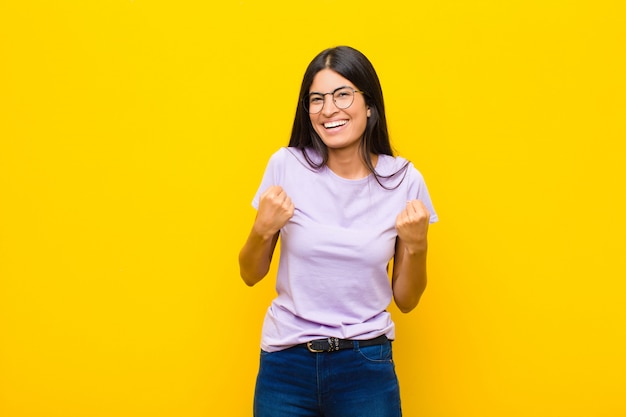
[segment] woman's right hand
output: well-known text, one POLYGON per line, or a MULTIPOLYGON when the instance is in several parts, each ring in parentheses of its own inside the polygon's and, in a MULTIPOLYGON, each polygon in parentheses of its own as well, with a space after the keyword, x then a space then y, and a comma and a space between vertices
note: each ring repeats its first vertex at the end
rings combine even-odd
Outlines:
POLYGON ((291 200, 284 190, 279 186, 270 186, 266 191, 262 193, 260 197, 259 206, 256 219, 255 218, 254 228, 257 233, 266 238, 272 237, 287 223, 294 213, 295 207, 291 200))

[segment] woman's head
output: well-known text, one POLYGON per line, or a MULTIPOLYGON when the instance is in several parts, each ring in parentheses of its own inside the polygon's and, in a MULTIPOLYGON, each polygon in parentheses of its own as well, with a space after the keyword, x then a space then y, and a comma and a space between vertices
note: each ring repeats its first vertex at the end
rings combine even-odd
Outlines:
MULTIPOLYGON (((360 52, 350 47, 340 46, 322 51, 311 62, 305 72, 300 91, 299 100, 289 145, 302 149, 309 147, 315 149, 322 157, 321 166, 327 162, 328 154, 328 148, 310 121, 315 118, 317 114, 309 114, 309 94, 313 92, 311 88, 315 81, 318 86, 320 78, 315 77, 324 70, 329 70, 349 81, 354 86, 355 94, 353 106, 363 105, 362 99, 356 96, 362 95, 367 109, 367 117, 360 143, 361 156, 368 167, 374 172, 370 159, 371 154, 383 154, 392 155, 385 114, 383 96, 379 80, 374 68, 368 59, 360 52)), ((321 99, 325 102, 324 106, 332 106, 332 99, 323 95, 321 99)), ((319 91, 314 92, 325 94, 332 91, 319 91)), ((330 73, 326 71, 320 75, 330 73)))

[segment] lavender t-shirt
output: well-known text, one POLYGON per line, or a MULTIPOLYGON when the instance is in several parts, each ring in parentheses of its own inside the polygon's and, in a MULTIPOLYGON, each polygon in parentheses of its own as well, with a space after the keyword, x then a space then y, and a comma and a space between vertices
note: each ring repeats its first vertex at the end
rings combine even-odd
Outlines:
MULTIPOLYGON (((420 199, 431 212, 431 224, 437 220, 423 177, 410 162, 405 172, 400 170, 407 162, 404 158, 379 155, 376 171, 383 176, 401 171, 389 180, 381 180, 388 189, 381 187, 372 174, 363 179, 351 180, 340 177, 326 167, 317 170, 310 167, 299 149, 282 147, 270 158, 260 186, 253 200, 253 206, 258 209, 260 195, 271 185, 280 185, 296 206, 294 215, 280 231, 280 257, 276 285, 277 296, 268 308, 263 325, 261 348, 269 353, 318 338, 335 337, 347 339, 370 339, 384 334, 391 339, 395 338, 393 321, 386 309, 393 299, 387 267, 393 256, 397 233, 395 227, 396 216, 406 207, 407 200, 420 199)), ((307 154, 314 160, 320 159, 312 150, 307 149, 307 154)))

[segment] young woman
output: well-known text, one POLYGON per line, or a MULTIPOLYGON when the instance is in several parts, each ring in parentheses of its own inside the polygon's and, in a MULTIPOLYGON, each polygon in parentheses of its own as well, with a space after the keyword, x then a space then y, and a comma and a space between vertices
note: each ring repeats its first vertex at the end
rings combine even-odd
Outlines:
POLYGON ((240 271, 243 279, 250 287, 266 276, 280 235, 281 247, 276 286, 277 294, 266 314, 262 333, 260 366, 255 390, 254 411, 256 417, 401 417, 399 389, 392 356, 391 341, 395 338, 393 321, 386 309, 393 299, 401 311, 408 312, 415 308, 426 286, 427 233, 429 224, 437 220, 422 176, 410 162, 393 154, 388 135, 382 91, 376 72, 368 59, 356 49, 342 46, 322 51, 309 65, 304 76, 289 146, 278 150, 270 159, 253 204, 258 211, 248 238, 239 255, 240 271), (391 283, 387 268, 393 258, 391 283))

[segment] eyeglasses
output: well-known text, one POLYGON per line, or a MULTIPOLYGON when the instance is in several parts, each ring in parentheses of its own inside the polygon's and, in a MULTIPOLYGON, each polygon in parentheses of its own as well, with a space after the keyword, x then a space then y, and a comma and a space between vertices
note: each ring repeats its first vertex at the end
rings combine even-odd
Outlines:
POLYGON ((305 95, 302 100, 304 108, 309 114, 316 114, 321 112, 325 103, 325 95, 331 95, 336 108, 343 109, 349 108, 353 104, 355 93, 365 94, 365 92, 354 89, 350 87, 344 86, 336 89, 332 92, 326 93, 319 93, 315 92, 305 95))

